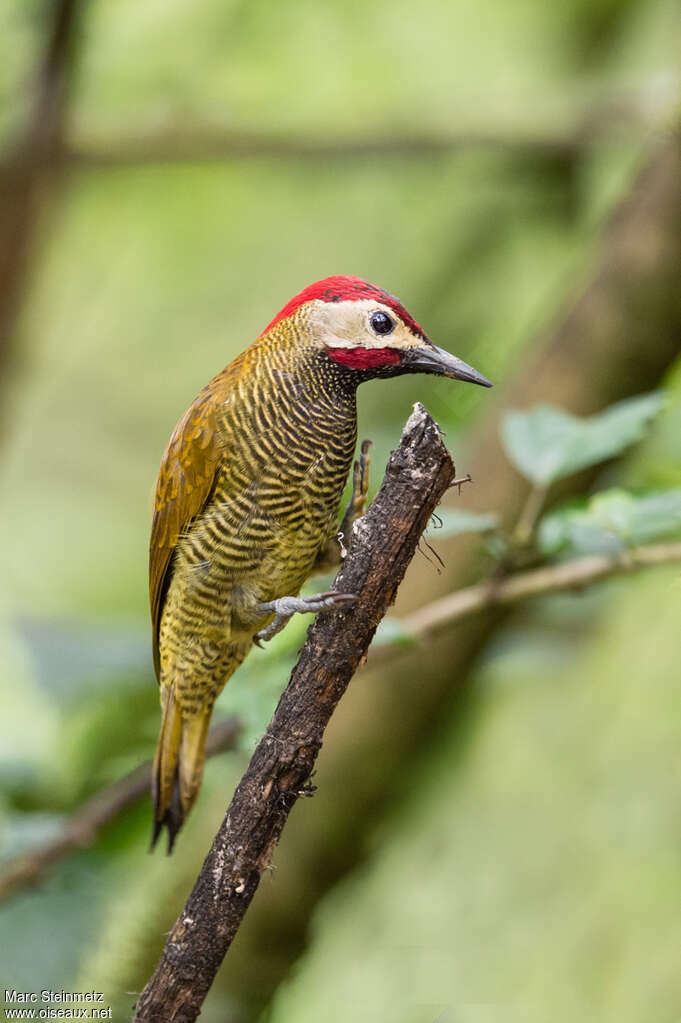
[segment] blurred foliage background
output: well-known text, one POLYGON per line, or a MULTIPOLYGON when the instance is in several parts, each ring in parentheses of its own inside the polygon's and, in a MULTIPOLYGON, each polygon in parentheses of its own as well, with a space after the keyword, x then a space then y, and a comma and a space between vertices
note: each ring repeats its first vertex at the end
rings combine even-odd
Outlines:
MULTIPOLYGON (((414 400, 421 399, 440 422, 459 466, 477 481, 449 504, 514 517, 499 488, 511 469, 487 458, 501 410, 521 399, 566 401, 563 374, 533 372, 544 351, 571 352, 569 308, 615 264, 633 292, 652 237, 636 230, 626 252, 602 245, 604 223, 625 217, 642 172, 671 143, 681 96, 681 10, 676 0, 571 0, 550 6, 519 0, 393 2, 177 0, 134 5, 107 0, 28 0, 0 5, 0 433, 1 582, 0 855, 6 861, 51 839, 83 800, 152 754, 160 715, 150 656, 146 573, 151 494, 162 449, 179 415, 207 380, 253 339, 292 294, 328 273, 354 273, 396 292, 433 337, 496 381, 494 393, 420 377, 366 385, 360 393, 360 432, 375 441, 373 489, 414 400)), ((332 727, 320 761, 317 796, 298 809, 201 1016, 210 1023, 392 1020, 399 1023, 511 1021, 676 1021, 681 1015, 681 868, 678 565, 469 621, 358 675, 332 727)), ((147 855, 151 812, 147 799, 115 820, 91 845, 64 858, 35 885, 0 905, 0 987, 102 989, 117 1019, 126 1019, 203 859, 237 779, 287 677, 307 623, 292 624, 266 653, 254 652, 218 702, 219 714, 237 713, 245 726, 238 750, 210 762, 201 798, 171 858, 147 855)), ((626 343, 641 324, 627 314, 593 363, 572 359, 573 412, 591 412, 617 397, 663 386, 667 403, 640 445, 572 486, 573 496, 612 486, 645 491, 681 485, 681 371, 672 358, 680 349, 681 298, 660 287, 649 339, 626 343)), ((429 536, 445 567, 417 558, 396 608, 397 617, 490 570, 490 558, 474 535, 455 538, 429 536)), ((662 255, 674 275, 681 264, 672 241, 662 255)))

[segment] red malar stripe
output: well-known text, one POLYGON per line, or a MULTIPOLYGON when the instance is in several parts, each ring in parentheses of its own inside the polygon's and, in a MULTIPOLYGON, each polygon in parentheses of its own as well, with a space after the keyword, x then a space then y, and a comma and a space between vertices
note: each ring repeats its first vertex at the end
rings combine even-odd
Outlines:
POLYGON ((330 358, 348 368, 358 370, 378 367, 399 362, 400 358, 399 352, 390 348, 374 348, 370 349, 359 347, 351 348, 327 348, 326 351, 330 358))

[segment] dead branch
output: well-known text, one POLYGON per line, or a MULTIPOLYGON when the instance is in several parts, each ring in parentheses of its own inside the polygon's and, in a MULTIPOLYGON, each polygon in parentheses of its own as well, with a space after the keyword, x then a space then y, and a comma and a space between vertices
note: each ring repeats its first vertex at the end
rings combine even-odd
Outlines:
MULTIPOLYGON (((527 496, 527 484, 509 463, 499 440, 499 423, 507 408, 524 408, 537 401, 548 401, 577 414, 591 414, 620 399, 657 387, 678 357, 681 334, 681 136, 673 131, 641 164, 640 172, 606 225, 597 246, 590 246, 580 255, 583 276, 554 322, 517 357, 511 378, 495 380, 495 389, 484 400, 484 415, 466 437, 466 467, 476 484, 465 491, 466 511, 495 512, 508 528, 516 521, 527 496)), ((369 685, 357 687, 343 709, 343 727, 325 744, 324 773, 329 826, 324 832, 300 821, 280 863, 281 885, 262 893, 250 911, 253 918, 227 962, 225 983, 262 1011, 304 946, 311 910, 331 886, 356 865, 364 845, 358 837, 375 828, 394 792, 394 779, 437 728, 445 707, 451 709, 457 684, 465 684, 475 658, 499 624, 498 612, 470 616, 459 628, 441 629, 426 658, 416 649, 405 648, 388 672, 373 670, 369 685), (248 967, 256 961, 267 965, 257 972, 248 967)), ((428 563, 415 560, 409 571, 409 587, 402 587, 403 615, 433 599, 461 589, 480 577, 479 548, 465 537, 437 542, 447 568, 437 577, 428 563)), ((563 481, 560 497, 585 492, 593 476, 588 473, 563 481)), ((550 494, 548 505, 559 495, 550 494)))
POLYGON ((328 722, 354 674, 364 658, 377 626, 391 603, 431 515, 456 473, 435 423, 419 403, 407 423, 398 449, 392 454, 381 489, 366 515, 354 525, 351 547, 334 584, 337 591, 356 593, 359 599, 348 609, 316 617, 287 687, 239 785, 187 903, 171 931, 157 969, 139 999, 135 1019, 147 1023, 189 1023, 197 1018, 205 997, 246 912, 274 850, 290 812, 300 796, 312 794, 311 777, 328 722))

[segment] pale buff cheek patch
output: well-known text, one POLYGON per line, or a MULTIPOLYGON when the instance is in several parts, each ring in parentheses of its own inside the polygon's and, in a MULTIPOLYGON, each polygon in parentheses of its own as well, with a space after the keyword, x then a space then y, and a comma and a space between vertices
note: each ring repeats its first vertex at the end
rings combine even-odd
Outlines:
MULTIPOLYGON (((311 329, 318 343, 327 349, 361 349, 397 352, 417 347, 422 343, 388 306, 374 300, 364 299, 331 303, 315 300, 311 304, 311 329), (389 335, 379 336, 371 329, 370 320, 372 313, 383 312, 395 322, 395 328, 389 335)), ((363 363, 355 368, 366 368, 377 365, 383 365, 387 361, 398 361, 382 359, 379 363, 363 363)))

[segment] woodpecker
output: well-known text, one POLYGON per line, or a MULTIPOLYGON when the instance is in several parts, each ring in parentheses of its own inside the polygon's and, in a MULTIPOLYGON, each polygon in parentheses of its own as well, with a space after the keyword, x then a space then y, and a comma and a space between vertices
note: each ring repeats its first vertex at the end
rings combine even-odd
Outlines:
MULTIPOLYGON (((295 612, 314 612, 350 603, 355 595, 329 592, 301 598, 297 595, 310 574, 339 562, 338 515, 341 497, 353 459, 357 436, 356 389, 362 381, 411 373, 433 374, 490 387, 489 381, 462 360, 435 346, 401 303, 385 290, 353 276, 332 276, 308 286, 285 305, 255 341, 204 387, 177 424, 163 456, 156 486, 150 546, 150 594, 155 672, 160 686, 162 719, 153 768, 154 845, 164 826, 168 833, 168 852, 196 798, 201 781, 207 732, 215 699, 254 645, 277 633, 295 612)), ((340 529, 348 543, 354 519, 363 512, 368 482, 368 447, 363 444, 360 462, 355 464, 352 497, 340 529)))

